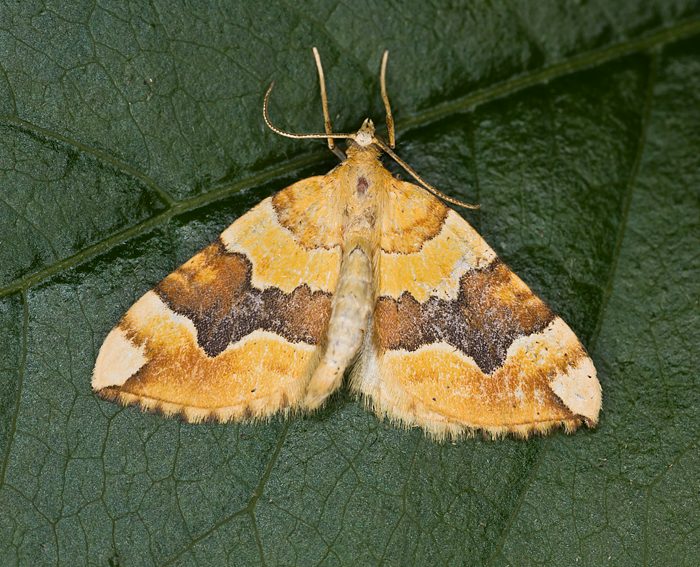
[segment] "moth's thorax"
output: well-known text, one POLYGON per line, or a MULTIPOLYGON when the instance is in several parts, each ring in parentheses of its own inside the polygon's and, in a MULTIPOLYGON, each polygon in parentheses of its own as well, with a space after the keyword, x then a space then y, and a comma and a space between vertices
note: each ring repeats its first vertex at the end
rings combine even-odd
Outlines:
POLYGON ((379 159, 381 152, 379 148, 375 145, 361 145, 353 141, 350 141, 346 151, 347 155, 347 159, 345 163, 374 161, 380 164, 379 159))
POLYGON ((379 223, 381 204, 388 186, 392 181, 391 175, 380 162, 378 150, 373 146, 363 147, 353 143, 348 149, 346 161, 337 169, 340 192, 339 197, 343 205, 343 237, 345 247, 359 245, 363 247, 371 255, 379 237, 379 223))
POLYGON ((385 169, 380 160, 380 150, 375 146, 363 147, 351 142, 347 150, 347 158, 337 169, 339 181, 343 187, 345 200, 355 200, 364 203, 371 199, 380 198, 381 193, 387 189, 393 178, 389 171, 385 169))

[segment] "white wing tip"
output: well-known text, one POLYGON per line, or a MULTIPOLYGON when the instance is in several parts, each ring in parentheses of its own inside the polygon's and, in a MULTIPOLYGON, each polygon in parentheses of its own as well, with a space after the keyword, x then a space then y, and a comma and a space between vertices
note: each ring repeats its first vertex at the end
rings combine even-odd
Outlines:
POLYGON ((567 372, 558 375, 550 384, 551 389, 570 411, 585 418, 594 426, 597 422, 602 403, 602 392, 592 360, 587 355, 575 366, 569 367, 567 372))
POLYGON ((98 391, 109 386, 121 386, 147 362, 143 346, 139 347, 132 342, 121 328, 115 327, 107 336, 98 355, 93 373, 92 386, 93 390, 98 391))

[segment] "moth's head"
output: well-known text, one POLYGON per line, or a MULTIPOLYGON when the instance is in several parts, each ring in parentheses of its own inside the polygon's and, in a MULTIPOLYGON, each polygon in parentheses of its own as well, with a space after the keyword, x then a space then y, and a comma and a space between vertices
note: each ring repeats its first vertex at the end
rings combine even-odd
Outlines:
POLYGON ((354 142, 358 145, 362 147, 367 147, 371 145, 376 141, 374 136, 375 132, 374 122, 370 119, 366 118, 363 123, 361 127, 357 132, 354 137, 354 142))

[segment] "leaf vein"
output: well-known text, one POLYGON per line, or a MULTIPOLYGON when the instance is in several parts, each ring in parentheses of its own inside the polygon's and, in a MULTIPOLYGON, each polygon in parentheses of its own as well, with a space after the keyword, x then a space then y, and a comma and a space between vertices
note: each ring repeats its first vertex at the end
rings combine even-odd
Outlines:
POLYGON ((10 426, 5 454, 0 465, 0 489, 5 485, 5 479, 12 446, 17 428, 17 423, 19 412, 26 366, 28 346, 28 322, 29 318, 28 301, 27 293, 23 291, 22 296, 23 317, 22 330, 22 344, 18 368, 18 381, 17 398, 14 412, 10 426))
POLYGON ((622 204, 622 213, 613 249, 608 277, 604 288, 599 311, 596 318, 596 325, 590 339, 591 346, 596 344, 601 330, 606 309, 613 291, 614 283, 624 238, 627 231, 629 212, 646 142, 649 121, 651 110, 654 86, 656 82, 658 63, 658 56, 653 52, 650 57, 647 83, 638 142, 631 168, 625 193, 622 204))

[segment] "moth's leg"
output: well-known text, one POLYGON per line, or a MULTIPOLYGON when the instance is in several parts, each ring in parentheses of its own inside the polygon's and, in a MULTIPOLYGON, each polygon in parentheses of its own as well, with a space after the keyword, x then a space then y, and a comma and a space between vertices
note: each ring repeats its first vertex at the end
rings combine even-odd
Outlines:
POLYGON ((341 149, 336 146, 332 147, 332 152, 337 156, 340 161, 345 161, 347 157, 346 155, 341 149))

